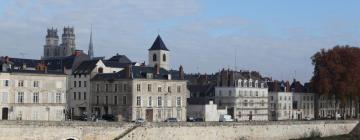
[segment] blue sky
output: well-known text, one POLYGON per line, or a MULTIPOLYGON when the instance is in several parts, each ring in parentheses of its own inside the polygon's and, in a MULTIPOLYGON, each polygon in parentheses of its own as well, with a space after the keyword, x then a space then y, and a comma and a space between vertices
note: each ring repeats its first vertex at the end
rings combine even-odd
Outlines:
POLYGON ((313 69, 310 58, 314 53, 322 48, 330 48, 338 44, 360 45, 360 15, 358 11, 360 1, 352 0, 341 1, 337 0, 275 0, 269 1, 261 0, 228 0, 224 1, 212 0, 118 0, 109 0, 105 2, 101 0, 13 0, 1 0, 0 5, 0 55, 8 55, 12 57, 22 57, 19 53, 24 53, 26 58, 40 58, 47 28, 54 27, 61 31, 64 26, 75 26, 77 48, 87 50, 89 38, 90 26, 93 25, 93 36, 95 51, 95 55, 110 57, 116 53, 125 54, 133 60, 140 62, 147 61, 147 50, 151 45, 158 33, 162 36, 163 40, 171 51, 172 68, 176 69, 183 64, 186 72, 214 73, 224 67, 235 68, 235 54, 238 69, 258 71, 264 75, 278 79, 291 80, 295 78, 304 82, 311 78, 313 69))

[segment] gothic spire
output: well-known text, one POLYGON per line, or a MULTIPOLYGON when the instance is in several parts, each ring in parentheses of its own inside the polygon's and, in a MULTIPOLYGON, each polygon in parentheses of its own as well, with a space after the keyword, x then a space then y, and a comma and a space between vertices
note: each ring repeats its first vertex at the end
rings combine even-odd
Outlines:
POLYGON ((89 43, 88 54, 91 60, 92 58, 93 60, 94 55, 93 48, 92 35, 92 27, 91 25, 90 39, 89 43))

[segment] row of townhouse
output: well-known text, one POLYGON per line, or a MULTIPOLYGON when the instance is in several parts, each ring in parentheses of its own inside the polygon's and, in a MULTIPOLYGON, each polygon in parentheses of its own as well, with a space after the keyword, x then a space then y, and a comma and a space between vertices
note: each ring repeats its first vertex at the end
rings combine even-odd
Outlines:
POLYGON ((0 74, 0 104, 2 120, 42 120, 57 121, 69 119, 73 120, 90 118, 94 116, 101 117, 104 115, 114 115, 118 121, 133 121, 140 118, 146 119, 148 121, 163 121, 169 118, 176 118, 180 121, 186 121, 186 99, 188 95, 187 83, 184 79, 184 72, 182 66, 177 70, 170 70, 170 53, 159 35, 149 50, 149 65, 134 63, 124 55, 116 55, 106 60, 103 58, 95 58, 91 59, 81 51, 77 50, 71 56, 52 58, 48 58, 45 60, 25 59, 2 57, 0 63, 2 67, 0 74))

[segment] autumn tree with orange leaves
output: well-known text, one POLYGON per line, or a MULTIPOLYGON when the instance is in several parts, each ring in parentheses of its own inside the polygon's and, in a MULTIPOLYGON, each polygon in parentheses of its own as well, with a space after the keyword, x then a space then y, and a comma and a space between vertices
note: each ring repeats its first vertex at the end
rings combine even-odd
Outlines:
MULTIPOLYGON (((314 69, 313 76, 311 80, 311 84, 314 91, 318 96, 324 95, 328 97, 335 96, 335 108, 336 112, 337 112, 343 115, 346 113, 343 111, 338 112, 340 108, 350 107, 351 110, 355 106, 355 111, 357 118, 359 115, 359 110, 360 88, 360 48, 348 46, 335 46, 334 48, 327 50, 323 49, 315 54, 312 58, 312 64, 314 65, 314 69)), ((353 114, 349 115, 353 117, 353 114)))

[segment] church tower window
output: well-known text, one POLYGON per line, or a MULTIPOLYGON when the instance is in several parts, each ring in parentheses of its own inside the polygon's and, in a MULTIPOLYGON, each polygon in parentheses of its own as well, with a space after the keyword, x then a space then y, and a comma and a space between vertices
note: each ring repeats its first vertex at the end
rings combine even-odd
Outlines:
POLYGON ((157 57, 156 54, 153 54, 153 61, 157 61, 157 57))
POLYGON ((166 56, 167 55, 163 54, 163 61, 166 62, 166 56))

